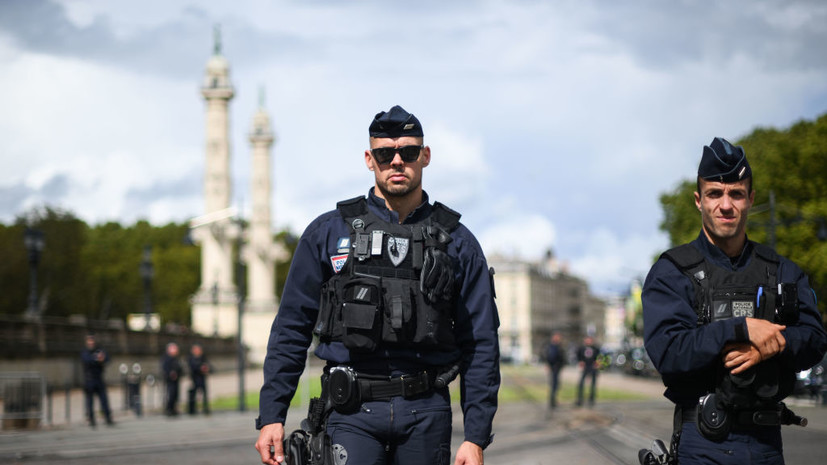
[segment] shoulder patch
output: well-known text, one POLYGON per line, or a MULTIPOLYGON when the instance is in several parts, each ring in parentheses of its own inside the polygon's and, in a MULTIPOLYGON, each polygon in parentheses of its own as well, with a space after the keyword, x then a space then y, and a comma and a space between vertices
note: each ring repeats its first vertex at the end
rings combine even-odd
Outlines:
POLYGON ((346 253, 349 251, 350 247, 350 237, 346 236, 342 237, 340 237, 337 242, 337 251, 340 253, 346 253))
POLYGON ((338 274, 344 266, 348 257, 347 253, 342 255, 338 255, 330 257, 331 262, 334 272, 338 274))

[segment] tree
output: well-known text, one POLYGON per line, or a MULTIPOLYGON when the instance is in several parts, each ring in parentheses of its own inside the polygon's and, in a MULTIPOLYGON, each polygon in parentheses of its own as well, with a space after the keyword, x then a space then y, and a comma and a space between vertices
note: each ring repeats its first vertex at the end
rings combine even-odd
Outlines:
MULTIPOLYGON (((127 314, 144 312, 144 287, 140 270, 144 248, 150 246, 153 272, 151 292, 153 311, 159 313, 163 323, 190 324, 190 297, 197 291, 200 281, 200 249, 187 240, 189 229, 188 223, 172 223, 156 227, 145 221, 139 221, 130 226, 109 222, 90 227, 71 213, 48 207, 34 209, 20 216, 12 226, 0 225, 0 278, 5 292, 0 293, 0 313, 23 314, 28 306, 29 268, 23 235, 27 226, 44 231, 45 247, 41 255, 38 287, 45 316, 83 315, 91 319, 126 319, 127 314)), ((288 231, 282 231, 273 237, 287 250, 287 257, 277 263, 277 296, 281 294, 298 239, 288 231)))
MULTIPOLYGON (((823 298, 817 303, 823 316, 827 311, 827 302, 823 299, 827 294, 827 240, 819 237, 819 231, 827 225, 827 119, 827 113, 814 121, 801 121, 785 130, 760 128, 736 142, 744 147, 753 172, 753 188, 756 192, 755 201, 747 227, 747 233, 750 239, 767 244, 774 235, 777 251, 797 263, 809 276, 811 285, 817 294, 823 298), (770 192, 775 196, 774 208, 770 208, 770 192)), ((694 205, 695 178, 683 182, 673 191, 661 195, 660 200, 665 215, 660 229, 668 233, 672 246, 687 242, 696 237, 700 227, 699 215, 694 205)))

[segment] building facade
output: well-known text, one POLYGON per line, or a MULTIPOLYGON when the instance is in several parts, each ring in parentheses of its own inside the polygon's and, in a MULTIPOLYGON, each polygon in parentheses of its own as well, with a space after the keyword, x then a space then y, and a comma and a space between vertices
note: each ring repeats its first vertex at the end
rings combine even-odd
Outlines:
POLYGON ((499 335, 502 358, 522 364, 540 359, 552 333, 559 332, 567 345, 577 344, 587 334, 601 341, 605 334, 606 304, 600 299, 590 294, 587 283, 583 279, 569 274, 565 267, 560 267, 549 251, 544 261, 537 263, 496 255, 491 256, 488 261, 495 270, 495 282, 500 323, 499 335))

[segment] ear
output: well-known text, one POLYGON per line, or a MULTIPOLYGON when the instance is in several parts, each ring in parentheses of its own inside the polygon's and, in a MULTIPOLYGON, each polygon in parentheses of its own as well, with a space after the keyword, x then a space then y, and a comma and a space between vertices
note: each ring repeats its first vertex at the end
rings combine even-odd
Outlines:
POLYGON ((374 166, 373 162, 374 162, 373 158, 369 149, 366 149, 364 155, 365 159, 365 163, 368 168, 370 171, 374 171, 374 166))
POLYGON ((695 203, 698 210, 701 210, 701 201, 699 192, 695 191, 694 194, 695 203))
POLYGON ((426 145, 423 149, 422 160, 421 165, 422 163, 422 167, 427 167, 430 163, 431 158, 431 154, 430 147, 426 145))

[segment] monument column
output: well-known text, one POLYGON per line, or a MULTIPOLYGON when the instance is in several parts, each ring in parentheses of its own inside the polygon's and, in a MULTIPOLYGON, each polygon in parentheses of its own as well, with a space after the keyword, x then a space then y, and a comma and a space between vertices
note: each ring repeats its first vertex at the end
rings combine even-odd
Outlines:
POLYGON ((192 236, 201 247, 201 283, 199 289, 192 299, 192 330, 202 334, 226 336, 237 334, 237 294, 233 276, 233 241, 239 230, 232 221, 234 213, 230 207, 231 186, 230 179, 230 153, 228 105, 235 93, 229 79, 229 64, 221 52, 221 44, 218 30, 216 27, 214 51, 208 62, 201 92, 206 102, 206 153, 204 183, 205 214, 191 221, 192 236))
POLYGON ((266 352, 270 328, 277 309, 277 299, 275 293, 275 261, 279 258, 280 250, 274 242, 273 237, 271 211, 272 181, 271 149, 275 140, 268 114, 264 107, 264 91, 260 90, 259 107, 253 118, 249 138, 252 154, 251 186, 252 202, 252 213, 247 234, 247 246, 244 254, 248 275, 247 286, 248 290, 243 323, 243 332, 245 343, 249 348, 249 359, 255 363, 262 363, 266 352))

